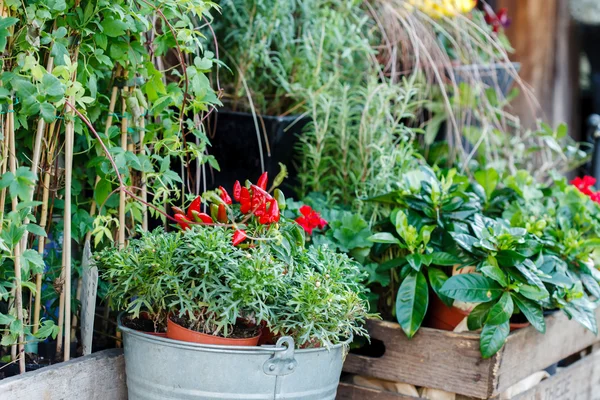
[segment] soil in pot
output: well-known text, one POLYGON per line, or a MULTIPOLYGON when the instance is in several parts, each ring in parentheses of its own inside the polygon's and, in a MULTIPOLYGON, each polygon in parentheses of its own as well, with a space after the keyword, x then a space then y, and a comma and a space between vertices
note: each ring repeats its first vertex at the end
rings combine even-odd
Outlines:
POLYGON ((160 327, 158 327, 158 332, 153 321, 149 318, 147 314, 141 313, 139 318, 133 318, 130 316, 122 316, 122 322, 123 326, 139 331, 152 335, 162 337, 166 337, 166 331, 160 331, 160 327))
POLYGON ((518 329, 524 328, 529 326, 530 324, 526 317, 522 314, 514 314, 510 319, 510 330, 511 332, 518 329))
POLYGON ((261 334, 261 330, 259 326, 254 326, 250 327, 242 324, 238 324, 233 328, 233 332, 227 337, 212 335, 203 333, 189 329, 190 323, 186 318, 170 317, 167 324, 167 337, 171 339, 202 344, 233 346, 258 346, 261 334))

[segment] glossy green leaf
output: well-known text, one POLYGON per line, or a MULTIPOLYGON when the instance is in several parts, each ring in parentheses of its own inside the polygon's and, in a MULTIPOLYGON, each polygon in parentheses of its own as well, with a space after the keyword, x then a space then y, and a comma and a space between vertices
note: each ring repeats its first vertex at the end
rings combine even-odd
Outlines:
POLYGON ((491 308, 485 323, 489 325, 499 325, 509 321, 513 313, 514 309, 514 304, 510 295, 508 292, 504 292, 496 304, 491 308))
POLYGON ((441 252, 435 252, 431 254, 432 258, 431 264, 441 266, 453 266, 461 263, 461 260, 457 257, 449 253, 441 252))
POLYGON ((396 316, 399 323, 407 336, 411 339, 421 326, 421 325, 428 307, 429 293, 427 281, 422 272, 418 272, 412 271, 404 280, 400 286, 396 300, 396 316))
POLYGON ((484 264, 480 269, 483 274, 487 277, 499 283, 502 287, 506 287, 508 285, 508 281, 506 275, 501 268, 488 262, 484 262, 484 264))
POLYGON ((436 294, 444 303, 450 307, 454 304, 454 300, 448 297, 441 293, 441 289, 444 284, 448 279, 448 275, 440 269, 436 268, 429 268, 427 269, 430 285, 436 294))
POLYGON ((490 309, 495 305, 491 302, 486 303, 482 303, 476 306, 470 313, 467 319, 467 323, 468 329, 472 331, 477 330, 482 328, 488 316, 490 309))
POLYGON ((510 326, 508 320, 504 323, 499 325, 489 325, 487 324, 483 327, 480 338, 480 351, 484 359, 489 358, 496 354, 503 346, 510 332, 510 326))
POLYGON ((451 277, 446 281, 441 290, 442 294, 453 299, 465 302, 487 302, 492 301, 500 297, 504 290, 494 281, 481 275, 475 274, 461 274, 451 277))
POLYGON ((370 237, 369 240, 376 243, 393 244, 400 244, 400 241, 394 236, 391 233, 387 232, 381 232, 376 234, 375 234, 370 237))
POLYGON ((535 302, 517 293, 511 293, 511 295, 515 304, 535 329, 544 334, 546 330, 546 326, 542 307, 535 302))

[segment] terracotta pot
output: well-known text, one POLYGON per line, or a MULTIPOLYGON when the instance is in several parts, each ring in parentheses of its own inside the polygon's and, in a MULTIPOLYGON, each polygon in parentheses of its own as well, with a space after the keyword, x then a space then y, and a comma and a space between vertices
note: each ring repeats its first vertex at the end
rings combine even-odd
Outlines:
POLYGON ((510 323, 510 330, 512 333, 512 331, 528 327, 530 324, 529 322, 526 322, 522 323, 510 323))
POLYGON ((460 323, 463 319, 469 315, 469 312, 460 309, 455 307, 449 307, 434 294, 430 298, 431 303, 429 307, 428 324, 429 327, 448 331, 453 331, 460 323))
POLYGON ((260 333, 256 336, 251 338, 226 338, 202 333, 188 329, 174 322, 169 317, 167 324, 167 330, 166 337, 171 339, 188 342, 212 345, 235 346, 258 346, 261 334, 260 333))

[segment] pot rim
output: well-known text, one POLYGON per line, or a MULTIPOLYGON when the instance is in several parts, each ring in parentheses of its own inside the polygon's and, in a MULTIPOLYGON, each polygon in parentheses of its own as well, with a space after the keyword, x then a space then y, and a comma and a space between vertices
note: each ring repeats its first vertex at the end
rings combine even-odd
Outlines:
MULTIPOLYGON (((123 326, 120 319, 126 314, 122 311, 118 316, 117 321, 119 330, 128 335, 134 336, 139 340, 157 343, 169 347, 173 347, 191 350, 197 350, 224 353, 243 354, 271 354, 286 351, 287 347, 277 347, 274 345, 248 346, 220 345, 213 345, 203 344, 181 341, 164 337, 154 336, 123 326)), ((348 347, 353 340, 353 335, 349 335, 351 336, 345 341, 332 346, 306 349, 294 349, 294 354, 303 354, 328 351, 334 350, 339 348, 348 347)))
POLYGON ((262 327, 259 327, 258 334, 254 336, 247 338, 229 338, 207 334, 202 332, 195 331, 184 326, 172 320, 172 316, 168 316, 167 323, 173 324, 186 331, 188 331, 196 335, 203 337, 215 337, 226 340, 231 341, 234 343, 238 343, 254 339, 260 338, 262 331, 262 327))

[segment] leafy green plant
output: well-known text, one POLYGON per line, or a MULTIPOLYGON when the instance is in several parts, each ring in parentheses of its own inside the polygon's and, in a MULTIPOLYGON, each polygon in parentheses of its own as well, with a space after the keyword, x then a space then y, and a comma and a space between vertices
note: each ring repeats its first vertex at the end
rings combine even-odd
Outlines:
MULTIPOLYGON (((136 317, 143 311, 149 312, 154 320, 161 322, 168 313, 177 316, 189 328, 200 332, 227 337, 235 334, 241 326, 266 326, 274 336, 291 335, 301 347, 328 346, 347 339, 354 333, 365 334, 361 324, 367 316, 367 303, 363 296, 362 275, 357 263, 325 246, 305 248, 303 229, 296 223, 280 216, 277 200, 261 187, 267 187, 266 174, 255 185, 241 186, 236 184, 232 196, 241 203, 234 205, 225 188, 203 194, 202 199, 216 207, 215 221, 207 214, 198 212, 201 198, 191 204, 187 213, 176 210, 183 233, 142 233, 142 237, 123 249, 109 248, 97 254, 98 261, 106 268, 105 277, 111 279, 109 296, 116 297, 115 306, 136 317), (272 219, 272 211, 277 210, 277 219, 272 219)), ((280 198, 283 209, 285 199, 280 198)), ((277 177, 272 189, 277 186, 277 177)))
POLYGON ((550 186, 541 186, 525 171, 503 177, 492 169, 476 171, 473 182, 452 170, 444 172, 423 168, 405 174, 396 191, 370 199, 395 206, 389 222, 380 224, 371 239, 375 244, 369 257, 377 262, 374 271, 388 271, 390 279, 378 281, 384 286, 379 311, 387 315, 386 307, 392 306, 391 315, 397 319, 407 336, 412 337, 423 323, 430 301, 430 288, 440 300, 450 307, 457 301, 473 305, 466 323, 470 330, 481 330, 480 350, 484 357, 491 357, 502 347, 508 336, 512 315, 519 314, 541 332, 545 331, 544 310, 560 309, 592 331, 598 332, 594 312, 600 276, 591 259, 599 237, 598 205, 576 187, 567 185, 564 179, 557 180, 550 186), (468 273, 455 273, 465 267, 469 267, 468 273))

